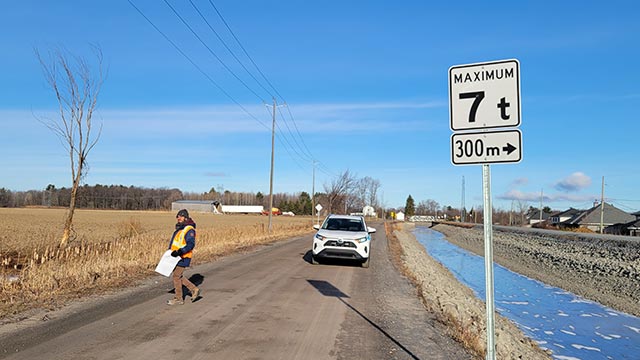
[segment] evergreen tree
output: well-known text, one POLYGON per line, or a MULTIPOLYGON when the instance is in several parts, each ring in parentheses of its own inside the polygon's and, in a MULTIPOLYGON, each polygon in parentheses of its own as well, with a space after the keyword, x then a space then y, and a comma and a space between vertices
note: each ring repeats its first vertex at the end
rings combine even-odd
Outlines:
POLYGON ((405 216, 408 218, 415 215, 415 204, 414 200, 411 195, 409 195, 406 201, 405 210, 405 216))

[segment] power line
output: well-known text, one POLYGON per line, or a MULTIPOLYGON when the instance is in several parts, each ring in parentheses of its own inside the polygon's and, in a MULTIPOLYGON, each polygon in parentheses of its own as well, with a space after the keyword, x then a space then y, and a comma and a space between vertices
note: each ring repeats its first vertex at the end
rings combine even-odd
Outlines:
MULTIPOLYGON (((286 102, 284 98, 276 88, 269 80, 265 75, 257 64, 250 55, 239 39, 233 31, 224 17, 215 5, 212 0, 209 0, 210 5, 211 5, 229 32, 235 40, 246 56, 254 66, 261 76, 286 105, 288 110, 289 116, 300 139, 306 150, 306 154, 312 159, 314 159, 314 156, 308 148, 298 128, 290 108, 286 102)), ((289 130, 293 139, 295 139, 288 125, 286 124, 287 120, 283 117, 282 117, 285 124, 289 130)), ((298 145, 301 149, 303 148, 298 145)), ((304 149, 302 152, 305 153, 304 149)))
MULTIPOLYGON (((163 0, 167 5, 178 18, 211 54, 222 64, 225 69, 229 72, 251 92, 259 99, 264 103, 266 102, 236 74, 225 63, 205 42, 202 38, 188 23, 167 0, 163 0)), ((224 45, 224 42, 211 26, 211 25, 197 8, 190 0, 192 5, 201 16, 205 22, 221 41, 224 45)), ((287 139, 283 136, 287 144, 302 158, 295 148, 289 143, 287 139)), ((283 134, 283 131, 278 124, 278 128, 283 134)), ((285 119, 283 118, 286 126, 289 127, 285 119)), ((233 54, 233 52, 227 47, 228 50, 233 54)), ((258 81, 259 85, 264 88, 258 81)), ((243 66, 247 72, 249 71, 243 66)), ((291 135, 291 131, 289 128, 289 132, 291 135)), ((256 80, 255 77, 251 76, 256 80)), ((240 62, 241 66, 243 64, 240 62)), ((293 136, 291 137, 295 140, 293 136)))
POLYGON ((232 30, 224 18, 215 5, 212 0, 209 0, 209 2, 225 25, 228 30, 236 41, 247 57, 251 62, 262 77, 269 85, 280 98, 284 103, 284 98, 277 90, 260 69, 253 59, 249 54, 238 38, 232 30))
MULTIPOLYGON (((321 162, 316 160, 304 141, 289 106, 287 105, 288 114, 296 133, 300 139, 300 143, 280 110, 280 115, 285 125, 290 138, 292 139, 296 146, 289 141, 284 130, 277 123, 278 133, 278 140, 289 155, 300 168, 304 170, 292 152, 299 158, 306 162, 313 161, 320 165, 319 170, 330 176, 336 176, 321 162)), ((248 115, 269 131, 270 127, 251 113, 214 80, 190 57, 146 16, 143 11, 134 4, 132 0, 128 0, 131 6, 167 41, 219 90, 248 115)), ((264 104, 266 104, 265 100, 252 88, 245 82, 220 58, 177 10, 167 1, 167 0, 163 0, 174 14, 192 34, 229 73, 264 104)), ((283 97, 260 69, 222 15, 213 2, 209 0, 209 2, 244 53, 271 89, 284 101, 283 97)), ((234 58, 262 89, 274 97, 249 70, 235 54, 213 27, 193 1, 189 0, 192 6, 211 30, 234 58)), ((269 114, 269 109, 265 109, 269 114)))
MULTIPOLYGON (((296 139, 292 134, 291 130, 288 124, 284 119, 284 117, 281 110, 279 108, 278 111, 281 118, 282 118, 285 125, 291 137, 294 142, 298 147, 298 148, 302 150, 302 154, 301 158, 305 158, 305 160, 313 160, 313 156, 308 156, 308 155, 304 153, 304 151, 296 139)), ((298 153, 296 149, 295 151, 298 153)))
MULTIPOLYGON (((302 136, 299 131, 297 126, 295 120, 293 120, 293 116, 291 112, 290 107, 285 102, 286 107, 288 111, 289 115, 293 121, 294 126, 299 137, 302 138, 302 136)), ((305 142, 304 141, 302 142, 308 154, 312 157, 313 157, 305 142)))
POLYGON ((226 91, 214 80, 198 65, 176 44, 149 19, 131 0, 127 0, 132 7, 167 41, 184 57, 203 75, 217 88, 228 98, 234 103, 242 109, 245 113, 264 127, 269 131, 269 127, 252 114, 241 104, 226 91))
POLYGON ((274 97, 274 95, 270 93, 270 91, 264 87, 262 83, 253 75, 236 55, 227 44, 224 40, 212 26, 203 14, 199 9, 193 2, 192 0, 189 0, 192 6, 211 30, 222 44, 238 63, 261 88, 271 96, 274 97))
POLYGON ((180 20, 201 43, 220 63, 226 70, 240 82, 243 86, 257 97, 263 103, 265 103, 265 100, 251 88, 234 72, 225 64, 222 60, 202 39, 184 19, 167 0, 164 0, 165 3, 180 20))

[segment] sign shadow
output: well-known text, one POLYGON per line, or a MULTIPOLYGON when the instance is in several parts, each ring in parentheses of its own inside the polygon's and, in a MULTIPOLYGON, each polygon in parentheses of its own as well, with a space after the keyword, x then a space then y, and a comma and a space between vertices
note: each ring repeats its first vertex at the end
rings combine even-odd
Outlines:
POLYGON ((378 325, 367 317, 356 308, 344 300, 350 298, 349 296, 334 286, 329 282, 322 280, 308 280, 306 281, 323 295, 329 297, 335 297, 340 301, 372 326, 396 345, 413 359, 420 359, 397 340, 378 325))

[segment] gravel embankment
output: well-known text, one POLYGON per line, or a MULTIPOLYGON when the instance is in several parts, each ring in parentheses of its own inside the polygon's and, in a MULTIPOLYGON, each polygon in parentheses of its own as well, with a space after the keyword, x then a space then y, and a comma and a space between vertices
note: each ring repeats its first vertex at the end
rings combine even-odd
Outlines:
MULTIPOLYGON (((404 229, 392 231, 393 238, 389 241, 397 242, 402 247, 400 261, 402 270, 416 285, 426 307, 432 313, 450 328, 452 336, 470 350, 475 353, 478 358, 483 358, 486 350, 486 312, 484 302, 475 297, 472 290, 459 282, 448 269, 427 254, 425 249, 410 232, 414 224, 406 223, 399 226, 404 229)), ((496 313, 495 321, 496 358, 513 360, 520 359, 534 360, 550 358, 549 354, 542 350, 519 330, 515 324, 496 313)), ((459 229, 453 228, 451 233, 455 233, 459 229)))
MULTIPOLYGON (((493 235, 494 261, 499 264, 513 271, 556 287, 561 288, 614 309, 636 316, 640 316, 640 238, 619 237, 586 235, 556 231, 538 231, 534 229, 494 228, 493 235)), ((484 252, 484 237, 482 227, 465 228, 436 223, 433 229, 444 234, 449 242, 482 256, 484 252)))

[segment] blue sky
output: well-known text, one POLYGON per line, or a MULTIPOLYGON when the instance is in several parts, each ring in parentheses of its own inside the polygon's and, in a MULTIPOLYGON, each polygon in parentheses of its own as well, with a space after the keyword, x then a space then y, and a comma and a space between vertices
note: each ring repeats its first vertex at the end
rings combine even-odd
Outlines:
POLYGON ((167 0, 210 48, 205 48, 163 1, 130 0, 202 70, 206 76, 177 51, 127 0, 94 2, 78 1, 28 1, 5 2, 0 19, 0 69, 0 146, 2 150, 0 186, 13 190, 43 189, 50 183, 60 187, 72 184, 67 155, 59 140, 37 118, 54 118, 57 105, 34 52, 63 47, 71 53, 92 59, 91 44, 99 44, 109 71, 100 95, 96 117, 103 125, 101 138, 89 156, 90 169, 84 183, 180 188, 185 191, 204 192, 210 188, 269 193, 270 141, 270 104, 274 95, 289 106, 278 108, 274 192, 311 192, 313 160, 318 161, 315 185, 317 191, 347 169, 358 177, 370 176, 381 181, 380 198, 387 207, 403 206, 409 193, 417 202, 431 198, 442 205, 461 206, 463 176, 466 208, 482 205, 482 166, 452 166, 451 161, 448 97, 448 68, 455 65, 516 58, 520 61, 523 159, 520 163, 491 165, 493 206, 508 209, 517 202, 539 207, 541 192, 544 206, 588 208, 601 194, 601 179, 605 176, 605 198, 625 211, 640 210, 640 173, 636 164, 640 72, 636 63, 640 55, 640 4, 632 1, 589 2, 579 1, 498 2, 354 1, 264 1, 191 0, 250 73, 244 70, 202 20, 189 1, 167 0), (277 93, 265 83, 210 5, 214 4, 277 93), (231 96, 226 96, 209 78, 231 96))

